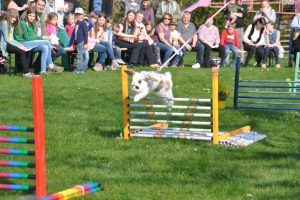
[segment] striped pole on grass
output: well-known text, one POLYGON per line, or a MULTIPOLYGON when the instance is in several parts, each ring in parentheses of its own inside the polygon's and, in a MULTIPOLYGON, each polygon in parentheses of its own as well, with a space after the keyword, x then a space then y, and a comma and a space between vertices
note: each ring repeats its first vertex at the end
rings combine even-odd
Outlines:
POLYGON ((29 132, 33 132, 34 130, 34 128, 33 127, 19 126, 0 126, 0 131, 14 131, 29 132))
POLYGON ((4 137, 0 137, 0 143, 15 143, 30 144, 34 144, 34 139, 20 138, 12 138, 4 137))
POLYGON ((101 189, 101 184, 99 183, 90 182, 85 184, 75 186, 75 187, 59 192, 48 196, 43 198, 39 198, 39 200, 65 200, 70 199, 75 197, 79 197, 90 193, 94 193, 100 191, 101 189))

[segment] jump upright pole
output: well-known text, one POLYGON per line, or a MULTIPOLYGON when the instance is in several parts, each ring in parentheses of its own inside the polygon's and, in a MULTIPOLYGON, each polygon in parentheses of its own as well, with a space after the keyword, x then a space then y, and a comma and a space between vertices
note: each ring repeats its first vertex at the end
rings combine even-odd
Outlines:
POLYGON ((41 77, 35 77, 33 78, 32 79, 32 93, 33 105, 34 123, 35 153, 35 162, 36 184, 36 197, 39 198, 47 196, 46 191, 46 168, 45 149, 44 122, 44 111, 43 94, 43 90, 42 81, 41 77))
POLYGON ((213 144, 218 144, 219 138, 219 127, 218 120, 219 122, 218 115, 219 114, 218 107, 218 67, 213 67, 212 70, 212 113, 213 115, 212 120, 213 124, 212 128, 213 130, 213 144))
POLYGON ((123 128, 124 126, 123 133, 124 139, 127 140, 129 139, 129 119, 128 112, 129 114, 128 103, 128 98, 129 100, 128 91, 128 76, 125 72, 125 71, 127 68, 127 66, 126 65, 122 65, 122 93, 123 111, 123 128))

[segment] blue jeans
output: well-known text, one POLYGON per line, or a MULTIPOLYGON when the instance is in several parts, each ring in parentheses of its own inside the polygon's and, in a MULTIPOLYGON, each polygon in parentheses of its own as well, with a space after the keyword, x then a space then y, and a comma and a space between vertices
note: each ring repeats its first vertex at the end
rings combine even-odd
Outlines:
POLYGON ((264 51, 263 64, 266 64, 267 62, 267 60, 271 51, 274 52, 275 62, 277 64, 279 64, 279 51, 278 47, 273 47, 271 48, 265 47, 264 51))
POLYGON ((157 46, 159 47, 161 53, 164 53, 164 55, 162 59, 162 63, 165 63, 171 56, 173 52, 173 48, 163 43, 159 42, 157 42, 157 46))
POLYGON ((100 44, 106 47, 107 54, 109 58, 109 59, 114 60, 115 60, 115 57, 112 46, 111 47, 110 43, 106 42, 100 42, 100 44))
POLYGON ((93 49, 94 52, 98 52, 99 54, 99 59, 97 59, 97 63, 102 64, 104 64, 107 57, 107 48, 104 46, 98 43, 96 44, 95 45, 93 49))
POLYGON ((113 46, 113 48, 114 54, 116 59, 121 59, 121 55, 122 51, 121 51, 120 47, 116 46, 113 46))
POLYGON ((230 49, 232 52, 233 53, 231 66, 233 67, 233 65, 235 65, 237 57, 239 56, 238 54, 238 50, 236 46, 232 45, 224 45, 225 51, 225 58, 228 56, 230 49))
MULTIPOLYGON (((181 49, 172 61, 171 64, 172 65, 178 66, 178 65, 180 61, 183 57, 184 54, 182 50, 181 49)), ((174 47, 177 49, 178 49, 181 47, 179 46, 174 47)))
POLYGON ((55 44, 51 46, 55 47, 55 49, 52 58, 54 62, 57 58, 65 53, 66 53, 64 48, 62 46, 55 44))
POLYGON ((45 40, 33 40, 31 41, 27 41, 23 43, 24 46, 28 48, 32 48, 32 52, 40 52, 41 54, 41 71, 45 71, 47 66, 48 65, 52 63, 53 63, 51 55, 51 45, 49 41, 45 40))
POLYGON ((86 71, 88 67, 89 55, 89 54, 88 50, 84 48, 84 41, 83 41, 79 43, 78 43, 75 45, 77 50, 77 65, 76 67, 77 71, 86 71))

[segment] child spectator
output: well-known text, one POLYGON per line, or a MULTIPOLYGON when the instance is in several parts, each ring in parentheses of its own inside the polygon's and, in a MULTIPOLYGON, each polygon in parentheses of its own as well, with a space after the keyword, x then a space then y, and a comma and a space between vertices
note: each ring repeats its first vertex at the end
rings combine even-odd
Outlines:
POLYGON ((177 67, 180 60, 183 56, 183 54, 182 50, 178 50, 180 47, 179 41, 183 43, 184 44, 185 42, 181 36, 181 35, 176 29, 175 31, 177 24, 177 20, 175 19, 174 18, 170 24, 171 31, 170 34, 170 42, 177 51, 178 52, 174 51, 179 55, 172 61, 171 66, 173 67, 177 67))
POLYGON ((136 0, 122 0, 123 4, 124 2, 125 11, 124 15, 126 18, 128 11, 132 11, 137 12, 139 9, 140 11, 140 6, 139 4, 134 1, 136 0))
POLYGON ((75 20, 74 14, 69 14, 67 17, 67 25, 66 23, 65 28, 69 38, 70 39, 73 32, 75 28, 76 23, 75 20))
POLYGON ((230 67, 234 67, 236 62, 236 58, 240 55, 237 54, 241 51, 239 50, 240 46, 240 42, 237 31, 235 29, 235 24, 229 24, 228 28, 223 31, 221 37, 220 41, 220 45, 224 46, 225 50, 225 56, 226 58, 229 54, 230 49, 231 50, 233 54, 232 58, 232 62, 230 66, 230 67))
POLYGON ((106 46, 106 52, 109 58, 110 66, 107 67, 107 69, 114 70, 120 67, 115 57, 112 46, 111 45, 108 41, 108 36, 106 20, 104 12, 103 14, 100 14, 96 24, 95 27, 95 31, 98 41, 99 39, 99 44, 104 46, 105 48, 106 46))
POLYGON ((18 58, 20 59, 21 69, 24 77, 28 77, 30 78, 34 76, 34 74, 29 71, 29 68, 31 64, 32 58, 32 52, 27 48, 23 45, 15 40, 13 36, 13 33, 15 29, 19 29, 19 32, 22 32, 20 25, 19 18, 19 14, 17 10, 12 8, 8 9, 6 17, 8 18, 2 22, 1 27, 1 47, 2 55, 6 57, 8 56, 8 53, 15 53, 18 58))
POLYGON ((54 65, 53 60, 51 54, 51 45, 49 41, 50 37, 46 35, 42 36, 37 36, 35 32, 34 25, 36 21, 36 11, 34 7, 27 8, 25 20, 21 20, 20 25, 21 23, 21 33, 17 28, 14 32, 14 38, 28 48, 32 48, 33 53, 34 52, 40 52, 41 54, 40 64, 41 68, 41 74, 47 74, 46 70, 47 66, 52 72, 61 72, 65 69, 64 68, 54 65))
POLYGON ((50 12, 47 17, 46 24, 46 32, 47 34, 50 38, 50 42, 53 47, 54 47, 54 51, 56 51, 55 58, 52 59, 54 60, 59 56, 65 53, 64 47, 60 46, 59 39, 57 35, 58 30, 58 26, 57 21, 58 23, 58 17, 57 13, 53 12, 50 12))
MULTIPOLYGON (((108 43, 112 46, 113 50, 116 60, 119 64, 127 64, 122 60, 121 55, 121 48, 115 45, 115 32, 114 30, 115 24, 113 28, 113 21, 112 17, 108 17, 106 20, 107 28, 107 33, 108 43)), ((118 29, 117 33, 120 29, 119 24, 116 24, 116 29, 118 29)))
POLYGON ((270 20, 266 25, 265 39, 266 43, 264 55, 263 62, 261 67, 264 68, 266 68, 266 63, 270 53, 272 51, 274 54, 276 64, 276 68, 278 69, 282 66, 280 66, 279 55, 280 37, 280 31, 276 29, 274 29, 274 25, 270 20))
POLYGON ((75 17, 77 21, 74 32, 74 44, 76 48, 77 52, 77 64, 75 72, 78 73, 85 73, 88 67, 89 56, 88 49, 88 26, 84 20, 84 13, 83 9, 79 7, 75 9, 75 17))
POLYGON ((153 51, 156 62, 160 65, 162 65, 160 54, 160 50, 156 45, 156 44, 153 39, 154 29, 153 23, 151 21, 147 21, 145 24, 145 26, 146 32, 149 37, 148 42, 150 46, 151 44, 153 51))

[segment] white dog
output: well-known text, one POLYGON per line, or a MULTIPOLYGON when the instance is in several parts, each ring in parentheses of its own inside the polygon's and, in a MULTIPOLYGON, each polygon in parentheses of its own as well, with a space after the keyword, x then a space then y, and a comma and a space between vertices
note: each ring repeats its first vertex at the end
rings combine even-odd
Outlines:
MULTIPOLYGON (((155 72, 150 72, 145 71, 139 72, 135 72, 134 70, 128 69, 124 71, 130 76, 132 76, 131 90, 135 93, 134 100, 136 102, 144 98, 151 92, 153 92, 159 97, 167 99, 171 99, 173 98, 173 94, 172 90, 173 84, 170 72, 167 72, 164 74, 159 73, 155 72)), ((169 108, 170 107, 174 105, 174 101, 167 101, 166 99, 166 104, 169 108)))

